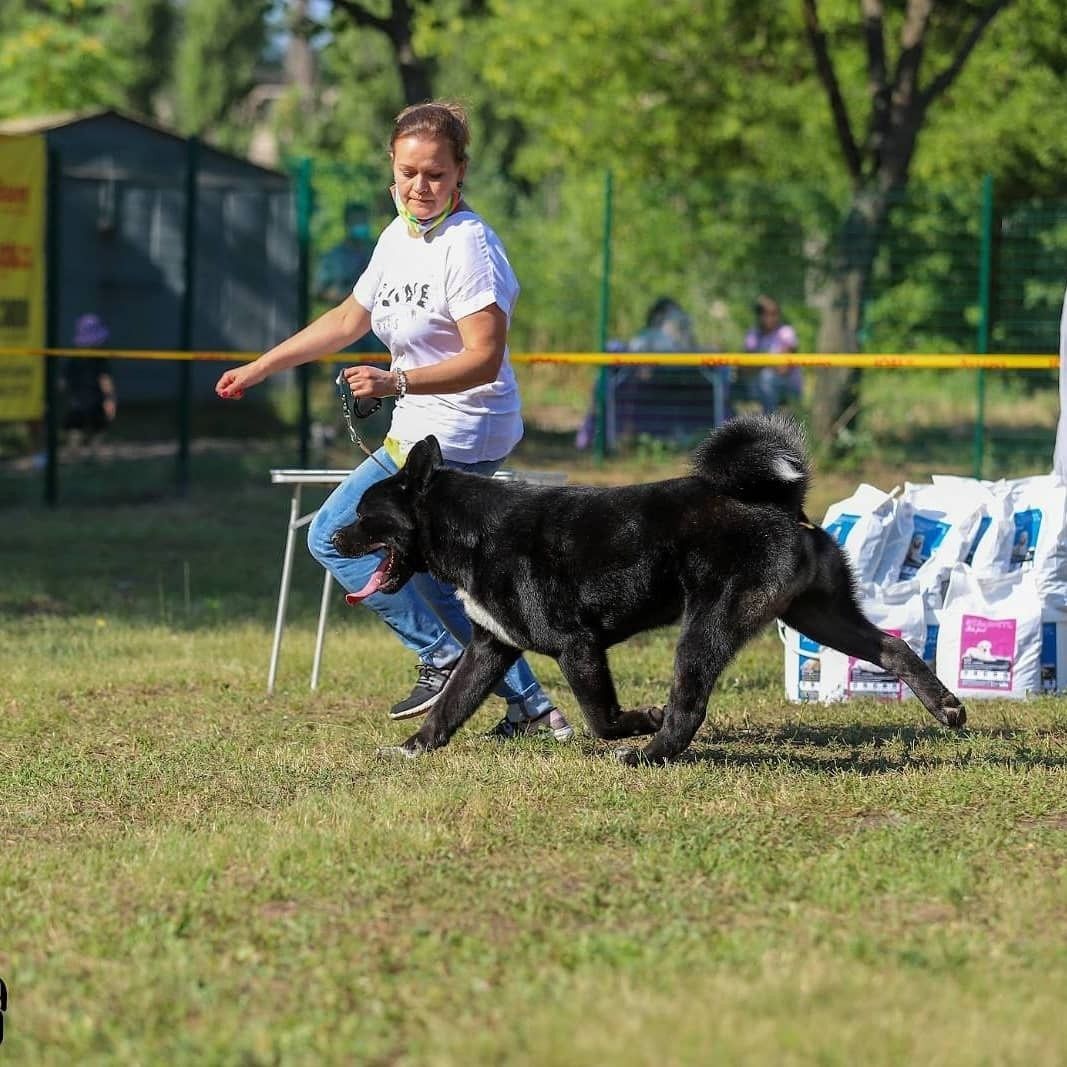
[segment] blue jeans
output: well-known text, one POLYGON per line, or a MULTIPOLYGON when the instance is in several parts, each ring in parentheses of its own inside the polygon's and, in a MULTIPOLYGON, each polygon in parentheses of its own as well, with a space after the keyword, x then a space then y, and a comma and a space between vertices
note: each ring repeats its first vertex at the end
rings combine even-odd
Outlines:
MULTIPOLYGON (((441 668, 454 664, 471 638, 472 628, 453 587, 419 572, 394 594, 374 593, 361 602, 373 610, 424 663, 441 668)), ((330 539, 335 530, 354 521, 359 500, 368 488, 399 469, 383 447, 374 454, 386 470, 368 458, 334 490, 321 507, 309 527, 308 544, 311 553, 348 592, 365 586, 380 559, 373 555, 351 558, 340 556, 330 539)), ((506 673, 496 692, 511 704, 521 704, 528 718, 536 718, 554 706, 522 657, 506 673)), ((467 464, 445 461, 448 467, 491 476, 502 461, 467 464)))
POLYGON ((803 380, 800 368, 792 367, 784 374, 776 367, 764 367, 758 369, 749 382, 748 399, 758 401, 765 413, 776 411, 783 403, 801 399, 803 392, 803 380))

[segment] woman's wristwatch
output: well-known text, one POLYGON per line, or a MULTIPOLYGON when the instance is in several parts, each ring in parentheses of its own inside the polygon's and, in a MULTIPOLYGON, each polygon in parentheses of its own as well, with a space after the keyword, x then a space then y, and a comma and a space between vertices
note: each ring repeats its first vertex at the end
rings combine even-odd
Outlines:
POLYGON ((395 394, 398 399, 403 399, 407 392, 407 377, 405 372, 398 368, 393 371, 393 375, 395 380, 396 385, 395 394))

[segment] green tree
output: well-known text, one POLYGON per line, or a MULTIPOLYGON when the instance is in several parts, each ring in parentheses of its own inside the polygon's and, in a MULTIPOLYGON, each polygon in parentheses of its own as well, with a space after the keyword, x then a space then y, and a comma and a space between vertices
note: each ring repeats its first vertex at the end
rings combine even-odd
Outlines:
MULTIPOLYGON (((1051 0, 947 4, 928 0, 804 0, 788 6, 763 0, 664 0, 652 6, 637 0, 558 0, 549 19, 534 0, 494 0, 488 18, 434 40, 448 84, 469 80, 478 99, 489 95, 495 114, 518 122, 527 135, 517 152, 514 169, 544 196, 540 250, 551 257, 552 205, 564 197, 573 227, 588 235, 582 262, 587 276, 598 269, 595 244, 603 170, 616 172, 616 278, 629 269, 642 274, 643 289, 620 278, 613 295, 628 330, 642 311, 639 293, 669 288, 711 305, 724 295, 731 305, 718 334, 735 345, 745 304, 735 303, 744 288, 786 285, 787 311, 820 315, 800 322, 804 339, 829 351, 855 349, 872 271, 891 229, 891 210, 914 180, 973 192, 987 168, 1014 197, 1057 189, 1063 170, 1064 143, 1056 127, 1064 99, 1065 9, 1051 0)), ((921 334, 924 314, 937 299, 936 280, 954 280, 929 259, 952 216, 942 202, 931 194, 912 207, 908 222, 929 239, 908 246, 932 264, 910 295, 901 287, 897 307, 921 334)))
MULTIPOLYGON (((834 25, 825 24, 818 0, 802 0, 806 32, 816 71, 826 97, 850 192, 843 223, 827 251, 825 279, 818 296, 821 316, 818 344, 821 351, 856 352, 871 272, 894 204, 908 185, 913 159, 932 110, 955 84, 995 19, 1011 4, 1011 0, 990 0, 983 4, 939 4, 932 0, 909 0, 903 5, 889 5, 880 0, 860 0, 860 19, 834 6, 834 25), (850 105, 835 55, 835 35, 841 50, 860 42, 865 54, 866 93, 861 109, 850 105), (895 56, 889 42, 896 38, 895 56)), ((813 406, 813 423, 818 434, 828 436, 840 422, 843 413, 854 407, 858 372, 844 371, 827 375, 813 406)))
POLYGON ((172 0, 115 0, 108 8, 108 17, 102 31, 108 49, 122 64, 123 76, 118 82, 122 105, 143 116, 155 116, 158 111, 159 96, 168 89, 173 72, 173 54, 175 46, 176 13, 172 0))
POLYGON ((258 67, 267 43, 267 16, 271 7, 269 0, 257 0, 235 4, 225 0, 186 0, 182 14, 181 33, 176 58, 174 91, 177 127, 185 134, 211 135, 227 147, 240 148, 247 135, 242 123, 226 122, 256 83, 258 67))
POLYGON ((110 53, 106 43, 107 13, 108 5, 101 0, 44 0, 32 3, 27 0, 8 0, 0 6, 0 22, 5 26, 0 41, 0 117, 13 117, 117 105, 122 99, 122 83, 126 73, 122 61, 110 53))

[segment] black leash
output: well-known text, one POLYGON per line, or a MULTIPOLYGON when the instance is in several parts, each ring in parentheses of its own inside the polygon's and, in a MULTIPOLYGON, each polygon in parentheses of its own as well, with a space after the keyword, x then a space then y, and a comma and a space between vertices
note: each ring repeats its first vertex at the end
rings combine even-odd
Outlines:
POLYGON ((370 458, 388 475, 393 474, 365 444, 356 428, 353 419, 367 419, 381 409, 382 399, 374 398, 370 406, 365 410, 361 409, 359 399, 353 395, 342 369, 335 380, 342 408, 342 412, 351 440, 366 456, 370 458))

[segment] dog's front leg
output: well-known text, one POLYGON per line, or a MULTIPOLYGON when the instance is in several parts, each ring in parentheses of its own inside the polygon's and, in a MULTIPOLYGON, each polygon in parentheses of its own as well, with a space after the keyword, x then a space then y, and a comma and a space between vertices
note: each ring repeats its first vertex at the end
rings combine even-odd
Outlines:
POLYGON ((459 661, 451 677, 418 731, 401 746, 405 754, 413 755, 445 746, 459 727, 469 719, 520 655, 520 651, 501 642, 475 623, 472 639, 459 661))
POLYGON ((662 709, 652 708, 628 711, 621 711, 606 656, 603 650, 591 644, 570 646, 558 659, 560 668, 572 690, 594 735, 607 741, 656 733, 662 724, 663 718, 662 709))

